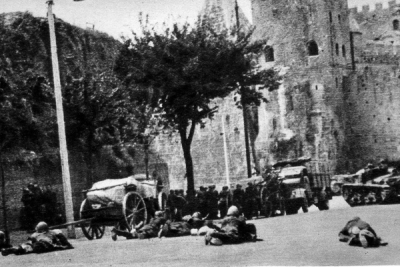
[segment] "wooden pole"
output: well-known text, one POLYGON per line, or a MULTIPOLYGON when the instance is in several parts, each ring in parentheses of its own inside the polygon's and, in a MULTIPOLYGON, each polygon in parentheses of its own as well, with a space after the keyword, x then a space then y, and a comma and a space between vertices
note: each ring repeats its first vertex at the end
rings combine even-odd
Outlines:
MULTIPOLYGON (((65 208, 67 223, 74 221, 73 211, 72 194, 70 176, 68 158, 68 154, 66 140, 63 109, 61 87, 59 68, 56 40, 54 20, 52 9, 53 1, 48 1, 48 19, 50 34, 51 47, 52 65, 53 69, 54 89, 56 102, 57 118, 59 138, 60 150, 62 173, 63 186, 64 196, 65 208)), ((68 229, 68 234, 67 234, 69 238, 76 238, 75 230, 74 225, 69 225, 67 229, 68 229)))

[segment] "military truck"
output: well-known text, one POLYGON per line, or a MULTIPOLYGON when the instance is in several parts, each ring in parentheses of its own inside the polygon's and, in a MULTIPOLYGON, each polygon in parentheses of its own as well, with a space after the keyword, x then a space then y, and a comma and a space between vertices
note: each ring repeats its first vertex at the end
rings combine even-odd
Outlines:
MULTIPOLYGON (((321 210, 325 210, 329 209, 329 201, 332 197, 330 186, 330 174, 325 170, 328 168, 316 168, 317 162, 311 160, 311 158, 298 158, 300 159, 281 161, 273 165, 274 171, 273 171, 277 176, 278 186, 274 187, 278 189, 271 194, 265 193, 262 195, 262 199, 264 210, 271 211, 271 215, 274 215, 276 209, 278 209, 280 214, 296 214, 301 207, 304 212, 308 212, 308 207, 313 204, 321 210), (325 171, 321 173, 311 170, 324 169, 325 171)), ((265 186, 268 187, 268 182, 265 186)), ((266 193, 268 190, 264 190, 266 193)))

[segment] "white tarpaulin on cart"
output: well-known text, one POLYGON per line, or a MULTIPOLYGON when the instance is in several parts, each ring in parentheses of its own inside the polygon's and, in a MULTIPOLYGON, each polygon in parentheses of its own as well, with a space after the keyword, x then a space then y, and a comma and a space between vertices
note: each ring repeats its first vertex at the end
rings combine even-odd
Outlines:
POLYGON ((154 181, 149 180, 143 181, 138 181, 132 176, 126 178, 120 179, 109 179, 101 181, 94 183, 92 187, 87 194, 87 199, 92 203, 106 205, 111 202, 114 202, 118 204, 122 204, 124 196, 126 195, 125 186, 134 185, 137 187, 137 193, 144 198, 147 198, 155 196, 155 186, 154 181))

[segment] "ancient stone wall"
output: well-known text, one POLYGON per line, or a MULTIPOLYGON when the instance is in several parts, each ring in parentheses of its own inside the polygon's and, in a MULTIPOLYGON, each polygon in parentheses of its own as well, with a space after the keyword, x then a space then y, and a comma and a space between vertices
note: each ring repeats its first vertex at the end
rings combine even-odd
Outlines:
MULTIPOLYGON (((270 102, 253 109, 249 113, 250 150, 252 165, 260 171, 279 160, 304 156, 312 157, 316 172, 333 172, 344 167, 346 162, 343 151, 347 146, 345 136, 345 112, 343 108, 343 76, 348 76, 348 66, 351 62, 347 5, 347 1, 335 1, 253 0, 253 22, 256 27, 254 34, 254 40, 264 41, 266 46, 273 49, 273 58, 260 54, 259 64, 266 68, 274 67, 286 74, 280 89, 272 93, 265 92, 265 96, 270 102), (313 40, 318 44, 317 55, 309 56, 308 43, 313 40)), ((196 186, 213 183, 220 187, 226 183, 222 121, 224 120, 227 142, 227 154, 229 161, 229 177, 232 184, 246 177, 247 172, 242 111, 235 108, 231 97, 218 101, 219 111, 215 119, 209 122, 204 129, 197 129, 192 148, 196 186)), ((170 138, 161 138, 157 140, 155 149, 168 164, 171 187, 178 188, 186 188, 185 165, 178 135, 170 138)))
POLYGON ((345 104, 344 108, 347 112, 346 131, 346 137, 349 143, 347 154, 349 164, 348 169, 354 171, 366 164, 366 162, 376 163, 381 159, 387 159, 391 161, 398 161, 400 157, 400 139, 398 134, 400 131, 400 92, 399 90, 400 82, 399 78, 400 72, 399 68, 388 65, 358 64, 358 72, 354 73, 347 81, 344 87, 345 93, 345 104))

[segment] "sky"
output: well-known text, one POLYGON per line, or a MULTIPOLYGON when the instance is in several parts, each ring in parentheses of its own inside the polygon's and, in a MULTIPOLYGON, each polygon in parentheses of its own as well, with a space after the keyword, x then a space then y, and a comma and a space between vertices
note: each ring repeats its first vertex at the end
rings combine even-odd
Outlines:
MULTIPOLYGON (((144 14, 149 14, 151 22, 160 24, 165 21, 194 21, 204 4, 205 0, 87 0, 76 2, 72 0, 54 0, 53 12, 57 17, 77 26, 85 28, 93 28, 107 33, 117 38, 123 35, 128 36, 131 31, 137 31, 139 28, 138 17, 140 11, 144 14)), ((35 16, 42 17, 46 17, 46 0, 0 0, 0 13, 6 12, 25 11, 29 11, 35 16)), ((349 7, 360 6, 368 4, 372 5, 379 2, 387 2, 387 0, 348 0, 349 7)), ((239 5, 251 21, 251 0, 238 0, 239 5)), ((396 1, 400 4, 400 0, 396 1)))

